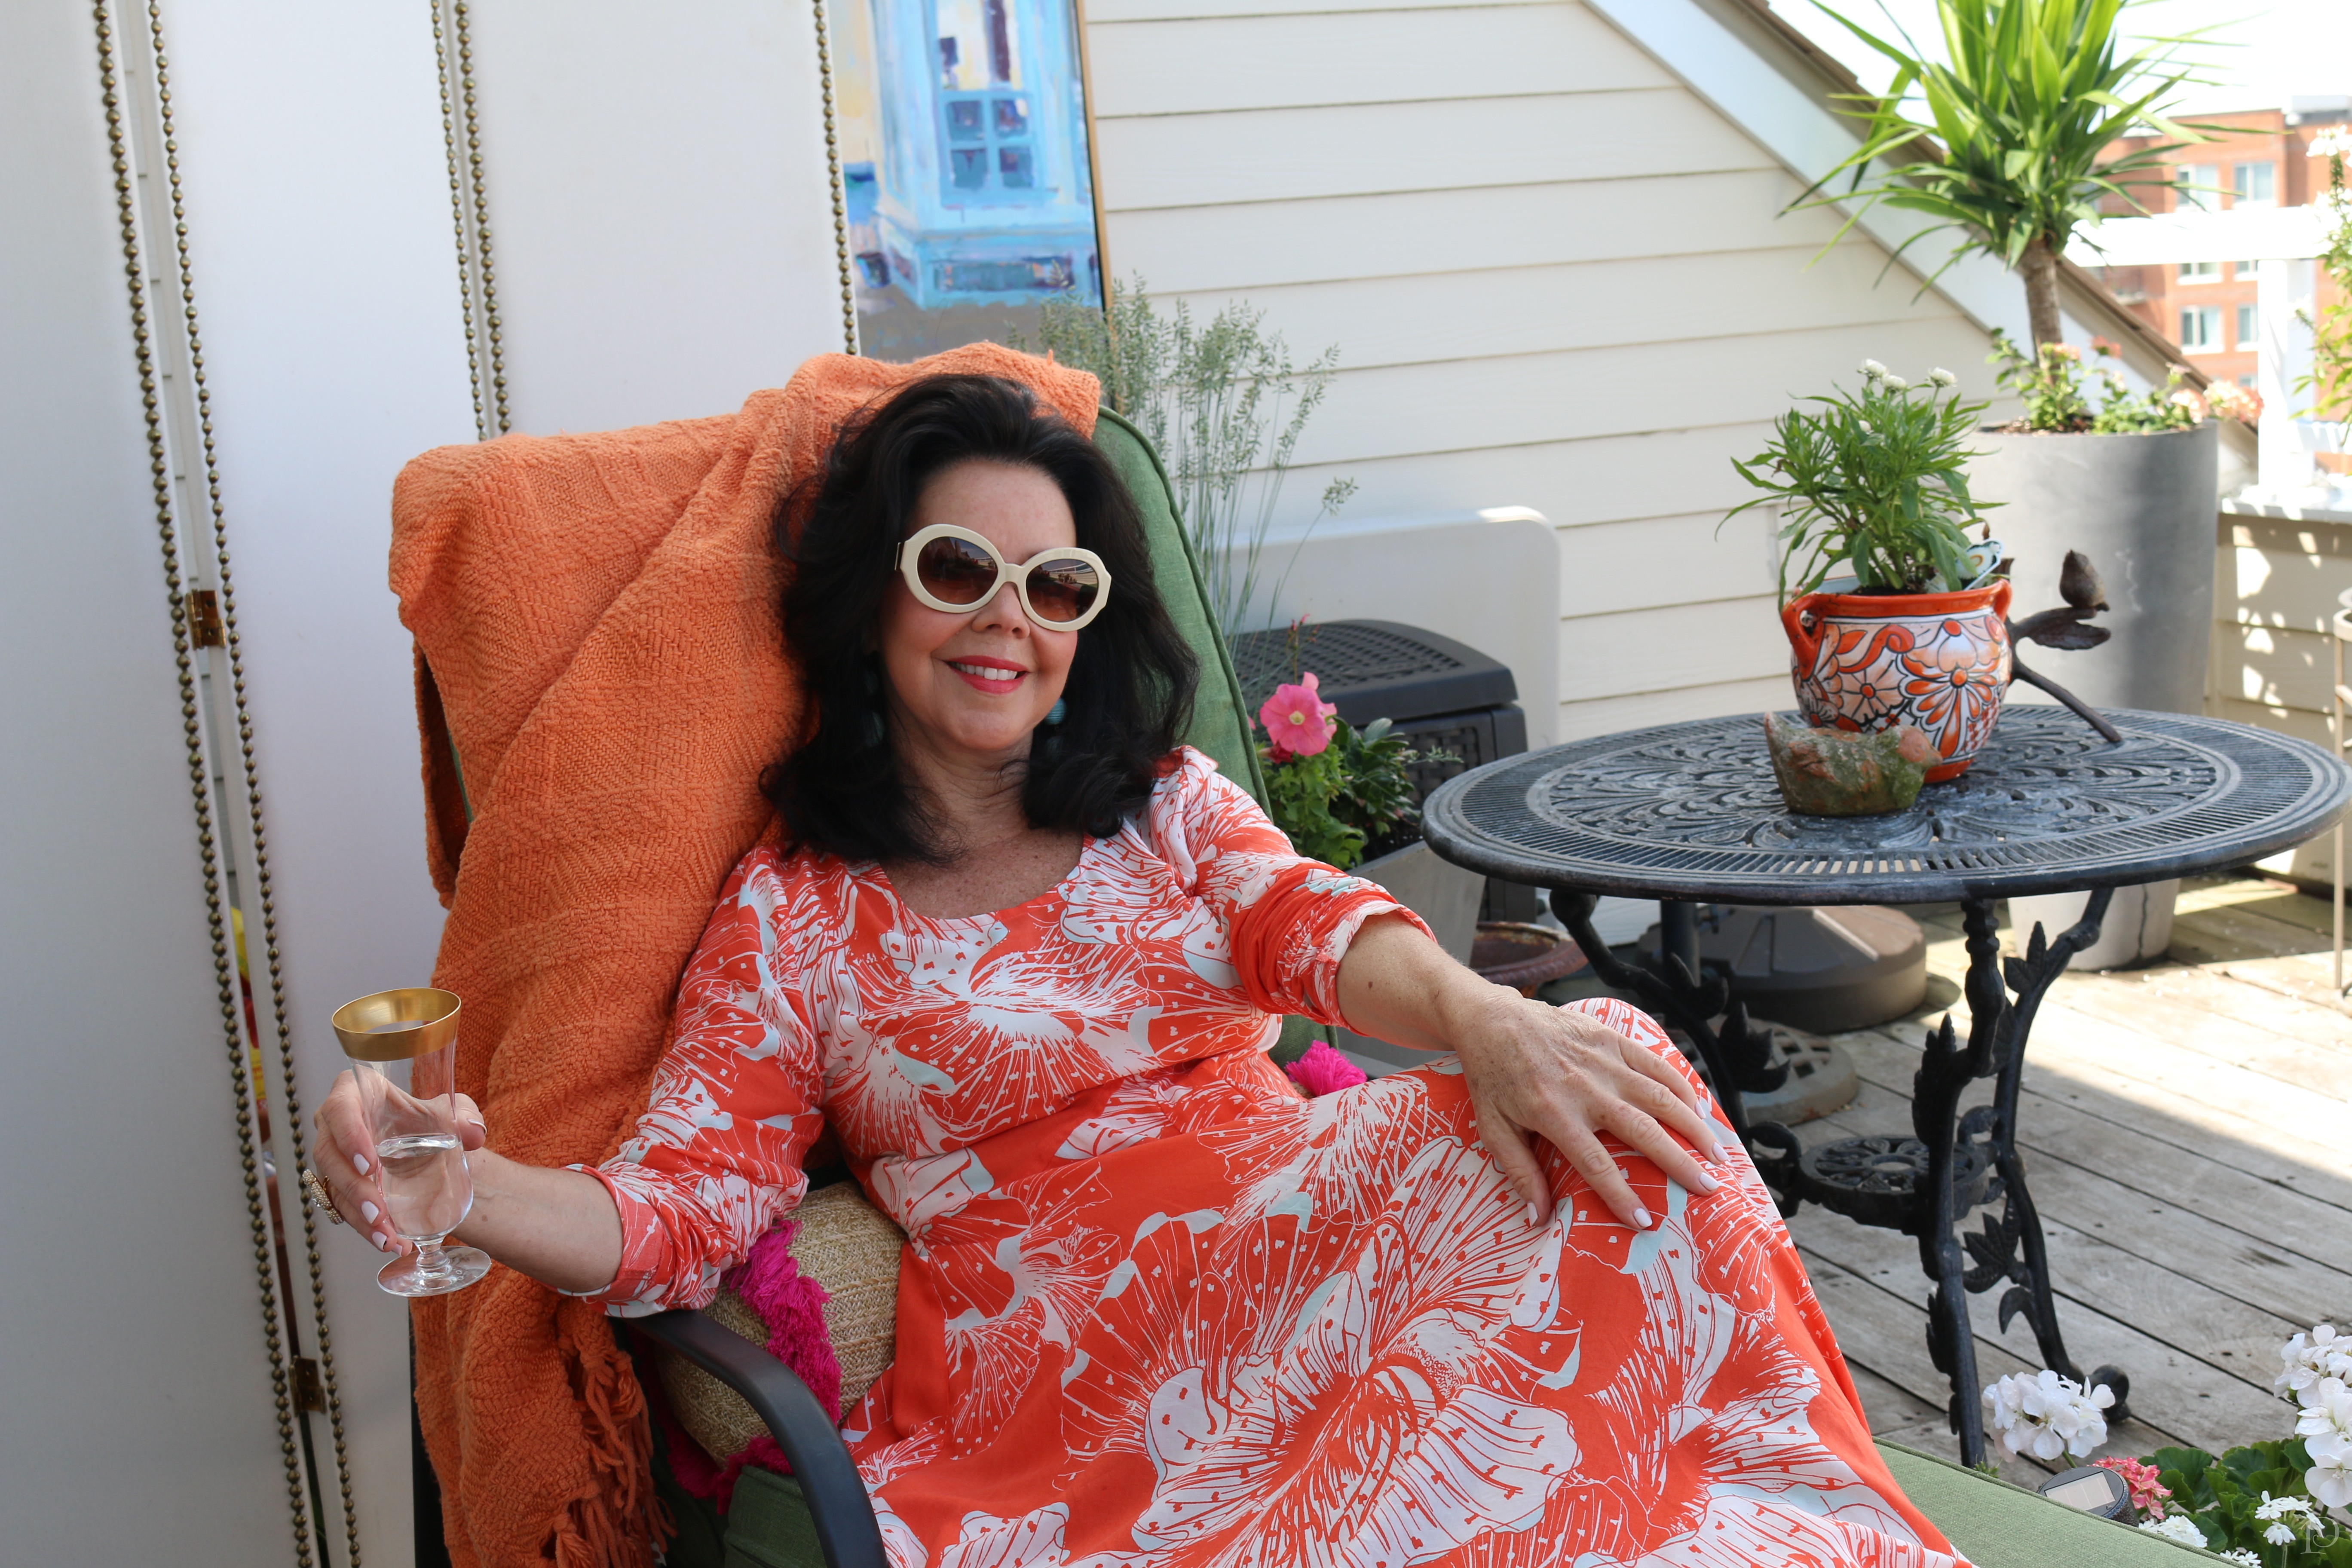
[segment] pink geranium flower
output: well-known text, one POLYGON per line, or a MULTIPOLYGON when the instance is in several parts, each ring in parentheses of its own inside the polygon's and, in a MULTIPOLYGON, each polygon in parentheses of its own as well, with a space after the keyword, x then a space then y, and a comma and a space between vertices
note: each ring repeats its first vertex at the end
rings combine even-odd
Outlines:
POLYGON ((2132 1505, 2153 1520, 2162 1521, 2165 1517, 2164 1502, 2174 1495, 2160 1483, 2160 1473, 2157 1467, 2127 1458, 2111 1457, 2093 1461, 2096 1466, 2112 1470, 2124 1479, 2129 1490, 2132 1505))
POLYGON ((1338 709, 1320 700, 1318 692, 1318 677, 1312 671, 1305 673, 1300 683, 1278 686, 1259 710, 1259 720, 1265 728, 1277 761, 1295 755, 1316 755, 1328 749, 1338 709))

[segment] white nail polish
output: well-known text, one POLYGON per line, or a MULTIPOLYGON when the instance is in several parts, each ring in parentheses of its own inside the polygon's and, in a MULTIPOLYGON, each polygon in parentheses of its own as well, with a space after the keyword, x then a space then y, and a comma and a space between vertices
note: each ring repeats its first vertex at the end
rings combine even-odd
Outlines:
POLYGON ((395 1245, 390 1237, 378 1234, 375 1238, 376 1244, 381 1250, 389 1253, 395 1251, 395 1245))
POLYGON ((1711 1194, 1720 1189, 1721 1183, 1703 1170, 1699 1174, 1699 1185, 1697 1189, 1701 1194, 1711 1194))
POLYGON ((372 1224, 378 1216, 380 1212, 375 1205, 371 1201, 363 1201, 361 1206, 364 1220, 372 1224))
POLYGON ((1541 1226, 1540 1213, 1538 1205, 1531 1201, 1527 1206, 1525 1212, 1528 1224, 1532 1228, 1541 1226))
POLYGON ((370 1168, 369 1163, 363 1155, 353 1153, 351 1157, 351 1163, 358 1173, 363 1174, 367 1173, 370 1168))
POLYGON ((1652 1228, 1654 1223, 1654 1218, 1645 1207, 1637 1206, 1634 1212, 1635 1228, 1644 1230, 1652 1228))

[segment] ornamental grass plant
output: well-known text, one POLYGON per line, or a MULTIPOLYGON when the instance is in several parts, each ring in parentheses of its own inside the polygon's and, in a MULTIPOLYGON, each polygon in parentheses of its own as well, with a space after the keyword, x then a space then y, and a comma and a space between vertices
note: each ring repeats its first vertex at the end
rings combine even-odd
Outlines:
MULTIPOLYGON (((1282 335, 1266 330, 1264 310, 1236 300, 1201 323, 1182 300, 1162 308, 1139 275, 1114 293, 1107 310, 1067 298, 1044 304, 1039 347, 1060 362, 1098 376, 1104 405, 1135 423, 1166 466, 1184 532, 1223 636, 1261 629, 1267 616, 1260 602, 1278 596, 1287 569, 1269 574, 1265 553, 1280 496, 1302 431, 1327 395, 1336 372, 1338 349, 1330 346, 1303 366, 1296 363, 1282 335)), ((1343 506, 1357 488, 1349 478, 1328 483, 1306 532, 1343 506)))
POLYGON ((1733 466, 1749 484, 1765 492, 1727 513, 1726 521, 1756 506, 1778 505, 1781 596, 1784 603, 1816 591, 1841 563, 1847 563, 1862 593, 1912 594, 1967 587, 1982 573, 1964 530, 1981 521, 1986 506, 1971 498, 1965 472, 1969 440, 1988 405, 1961 399, 1950 372, 1938 368, 1917 384, 1890 374, 1876 361, 1864 361, 1860 391, 1810 396, 1775 420, 1773 438, 1761 452, 1733 466))

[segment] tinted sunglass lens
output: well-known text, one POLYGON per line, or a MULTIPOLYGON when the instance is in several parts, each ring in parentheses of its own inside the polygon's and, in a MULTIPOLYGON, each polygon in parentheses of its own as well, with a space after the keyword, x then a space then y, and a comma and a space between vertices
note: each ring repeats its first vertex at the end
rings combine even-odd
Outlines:
POLYGON ((1100 575, 1092 565, 1079 559, 1043 561, 1031 569, 1026 584, 1029 605, 1039 618, 1052 624, 1065 624, 1079 619, 1094 605, 1100 593, 1100 575))
POLYGON ((951 537, 940 537, 927 542, 917 560, 918 577, 927 591, 942 601, 960 605, 977 604, 996 581, 998 567, 994 558, 971 542, 951 537))

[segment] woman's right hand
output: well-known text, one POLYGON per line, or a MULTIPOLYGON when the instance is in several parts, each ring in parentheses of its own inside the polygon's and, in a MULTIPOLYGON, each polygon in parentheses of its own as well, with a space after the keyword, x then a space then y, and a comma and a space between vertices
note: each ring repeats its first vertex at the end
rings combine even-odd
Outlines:
MULTIPOLYGON (((342 1220, 386 1253, 400 1254, 410 1247, 394 1234, 355 1078, 348 1069, 339 1074, 330 1093, 314 1116, 315 1144, 311 1164, 325 1184, 342 1220)), ((486 1137, 482 1114, 469 1096, 455 1095, 459 1134, 466 1151, 481 1149, 486 1137)))

